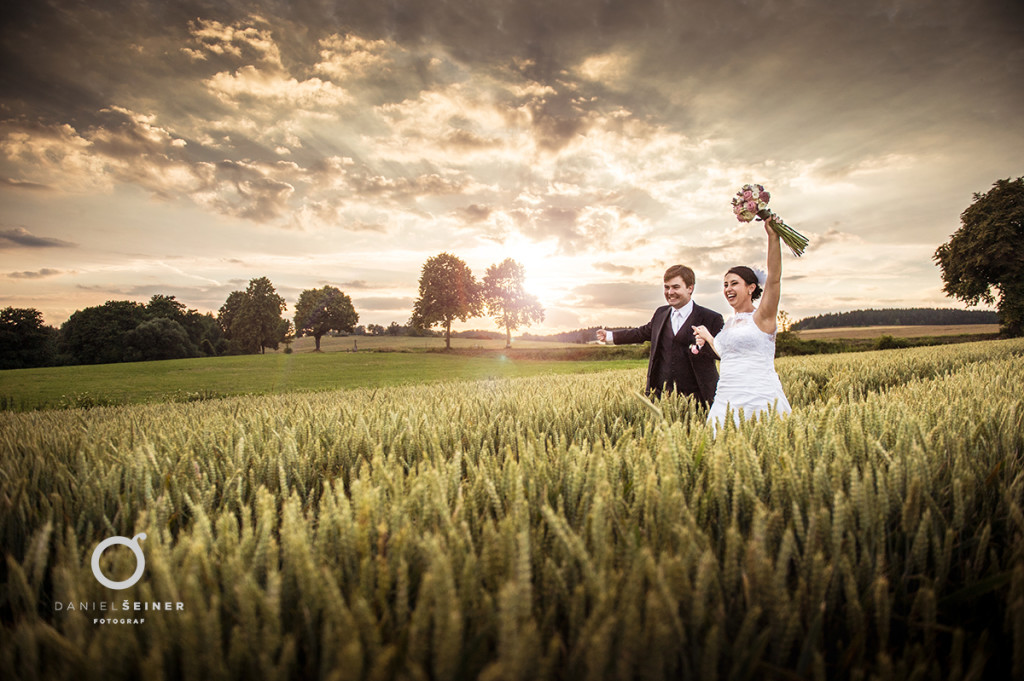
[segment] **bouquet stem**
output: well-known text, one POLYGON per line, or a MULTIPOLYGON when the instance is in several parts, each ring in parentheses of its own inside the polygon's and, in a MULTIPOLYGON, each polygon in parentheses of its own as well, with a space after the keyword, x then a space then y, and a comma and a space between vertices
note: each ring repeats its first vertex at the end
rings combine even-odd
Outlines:
POLYGON ((761 209, 756 214, 759 219, 765 221, 780 237, 784 243, 788 246, 795 256, 801 256, 808 244, 808 239, 803 235, 787 225, 778 215, 767 209, 761 209))

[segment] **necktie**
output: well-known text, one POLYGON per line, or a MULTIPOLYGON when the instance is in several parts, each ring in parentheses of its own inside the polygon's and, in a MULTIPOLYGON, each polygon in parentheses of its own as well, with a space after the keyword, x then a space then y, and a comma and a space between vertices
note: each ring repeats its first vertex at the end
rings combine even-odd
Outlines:
POLYGON ((683 322, 682 315, 680 310, 674 309, 672 313, 671 319, 673 334, 677 334, 683 322))

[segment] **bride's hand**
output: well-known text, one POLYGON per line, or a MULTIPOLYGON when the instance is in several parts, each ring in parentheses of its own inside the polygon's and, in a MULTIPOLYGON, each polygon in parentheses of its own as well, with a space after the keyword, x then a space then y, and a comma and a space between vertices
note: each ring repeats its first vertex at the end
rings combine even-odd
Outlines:
POLYGON ((712 340, 712 336, 705 326, 701 325, 693 327, 696 344, 701 348, 705 342, 712 340))

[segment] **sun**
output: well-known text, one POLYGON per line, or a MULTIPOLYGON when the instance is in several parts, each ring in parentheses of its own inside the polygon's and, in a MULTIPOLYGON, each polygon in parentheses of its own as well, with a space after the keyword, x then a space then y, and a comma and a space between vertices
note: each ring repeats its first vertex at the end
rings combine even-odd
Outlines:
POLYGON ((566 257, 555 255, 553 244, 537 243, 517 234, 508 236, 501 242, 490 241, 482 243, 472 252, 473 269, 478 279, 483 279, 488 267, 496 265, 509 258, 522 265, 525 271, 524 288, 527 292, 537 297, 545 307, 557 303, 564 295, 564 269, 566 257))

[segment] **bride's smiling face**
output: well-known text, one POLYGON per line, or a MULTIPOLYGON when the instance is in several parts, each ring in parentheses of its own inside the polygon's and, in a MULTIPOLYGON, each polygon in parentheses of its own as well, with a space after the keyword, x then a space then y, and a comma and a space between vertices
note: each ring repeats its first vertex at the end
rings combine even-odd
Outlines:
POLYGON ((730 272, 725 276, 723 286, 723 292, 727 301, 733 309, 743 310, 752 306, 751 295, 756 288, 756 284, 748 284, 736 273, 730 272))

